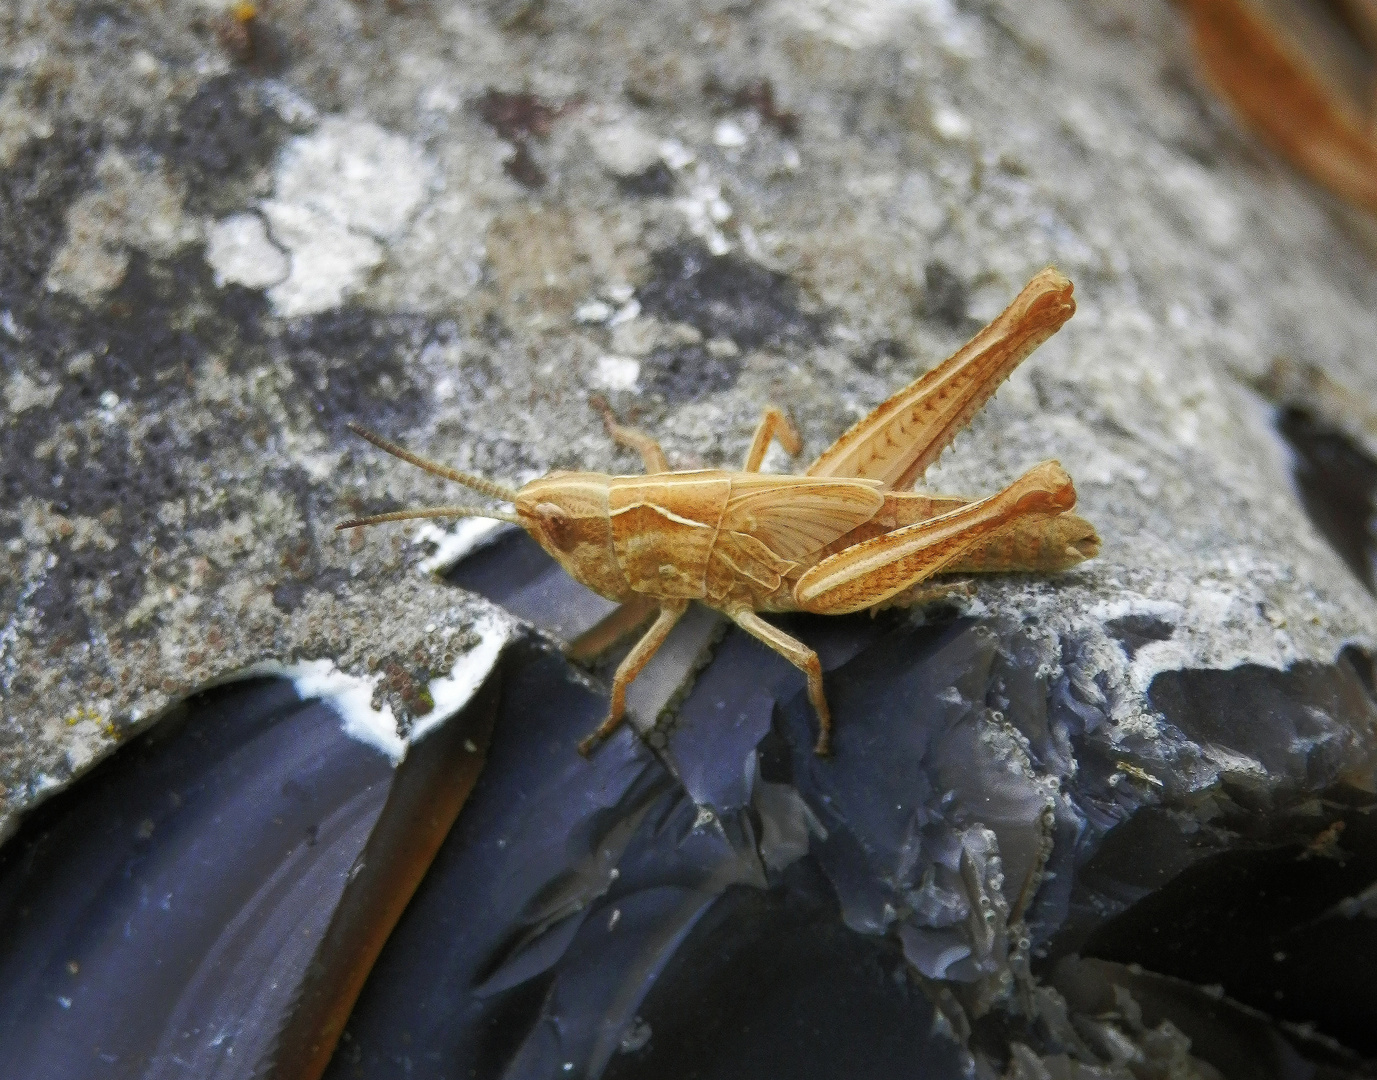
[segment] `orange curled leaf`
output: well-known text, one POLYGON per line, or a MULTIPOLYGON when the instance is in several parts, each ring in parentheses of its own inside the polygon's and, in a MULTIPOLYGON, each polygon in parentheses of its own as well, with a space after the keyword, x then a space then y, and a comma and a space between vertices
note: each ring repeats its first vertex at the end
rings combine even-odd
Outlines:
POLYGON ((1317 182, 1357 204, 1377 212, 1377 134, 1368 115, 1375 87, 1366 85, 1366 103, 1354 91, 1352 73, 1345 77, 1315 60, 1277 20, 1245 0, 1188 0, 1195 49, 1205 75, 1246 124, 1317 182))

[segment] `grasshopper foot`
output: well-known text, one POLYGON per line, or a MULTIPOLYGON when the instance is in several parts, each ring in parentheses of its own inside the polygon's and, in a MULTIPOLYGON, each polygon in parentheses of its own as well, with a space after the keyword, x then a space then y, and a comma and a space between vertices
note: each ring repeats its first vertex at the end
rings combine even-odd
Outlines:
POLYGON ((613 697, 607 718, 592 732, 578 744, 578 752, 587 759, 625 720, 624 687, 614 687, 613 697))
POLYGON ((831 757, 830 739, 832 726, 829 706, 821 689, 821 674, 819 665, 816 682, 810 676, 809 697, 819 718, 819 733, 814 749, 815 755, 821 757, 831 757))

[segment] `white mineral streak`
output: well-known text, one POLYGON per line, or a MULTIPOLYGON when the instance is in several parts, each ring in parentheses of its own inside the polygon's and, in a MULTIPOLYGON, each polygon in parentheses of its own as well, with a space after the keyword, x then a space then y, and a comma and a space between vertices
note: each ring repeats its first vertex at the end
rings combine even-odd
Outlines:
POLYGON ((291 680, 298 695, 304 699, 319 698, 340 715, 346 735, 375 747, 396 763, 405 756, 406 742, 398 732, 394 714, 389 704, 377 710, 372 705, 372 696, 379 677, 366 677, 348 674, 342 671, 330 660, 318 659, 287 665, 267 665, 253 673, 279 675, 291 680))
POLYGON ((278 158, 273 195, 260 205, 271 239, 287 251, 290 266, 285 277, 267 293, 279 315, 294 316, 330 309, 363 285, 368 273, 384 262, 387 242, 399 240, 425 197, 435 169, 418 147, 370 122, 347 117, 329 116, 312 133, 290 140, 278 158))
POLYGON ((434 680, 427 686, 435 707, 416 720, 407 736, 400 734, 390 705, 374 708, 371 700, 381 675, 366 677, 344 673, 332 661, 321 659, 285 665, 269 663, 254 668, 249 674, 279 675, 290 679, 302 699, 320 698, 339 714, 346 734, 379 750, 395 763, 400 763, 411 744, 444 723, 462 709, 486 679, 515 628, 515 621, 495 611, 480 617, 470 631, 481 639, 458 659, 448 675, 434 680))
POLYGON ((459 520, 453 530, 444 530, 430 521, 419 527, 413 543, 429 542, 436 545, 435 553, 418 563, 418 570, 424 574, 442 573, 454 566, 474 552, 491 543, 514 526, 504 521, 485 518, 468 518, 459 520))
POLYGON ((617 176, 631 176, 651 168, 660 158, 660 143, 636 118, 624 118, 590 132, 589 137, 596 158, 603 167, 617 176))
POLYGON ((617 355, 605 355, 598 358, 591 376, 591 381, 602 388, 615 391, 630 391, 635 389, 640 375, 641 365, 635 358, 617 355))
POLYGON ((429 683, 429 691, 434 702, 434 708, 414 722, 410 737, 412 741, 419 740, 461 709, 481 686, 493 669, 504 646, 517 630, 517 622, 501 613, 493 612, 478 621, 471 630, 482 639, 460 658, 448 674, 429 683))

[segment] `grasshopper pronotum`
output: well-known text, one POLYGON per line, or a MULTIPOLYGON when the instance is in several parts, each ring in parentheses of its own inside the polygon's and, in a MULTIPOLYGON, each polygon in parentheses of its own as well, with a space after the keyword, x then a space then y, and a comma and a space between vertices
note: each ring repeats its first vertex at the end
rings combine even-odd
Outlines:
POLYGON ((802 440, 784 413, 770 406, 760 421, 741 470, 672 471, 657 441, 604 415, 612 439, 641 453, 647 475, 617 476, 587 472, 555 472, 515 490, 419 457, 355 424, 350 428, 385 451, 488 496, 514 505, 514 514, 463 505, 395 512, 342 522, 339 529, 419 517, 489 517, 518 523, 579 582, 624 605, 629 629, 658 607, 657 618, 615 671, 608 717, 579 747, 585 754, 623 721, 627 687, 654 654, 693 599, 711 606, 801 669, 821 725, 815 752, 829 753, 830 717, 817 653, 761 617, 759 612, 845 613, 914 601, 923 595, 916 587, 938 572, 1059 571, 1096 555, 1100 542, 1092 525, 1070 512, 1077 501, 1071 480, 1056 461, 1042 462, 997 494, 979 500, 907 491, 1019 364, 1074 313, 1073 284, 1051 267, 1037 274, 1007 309, 952 357, 885 401, 840 437, 801 475, 760 474, 759 467, 772 438, 796 456, 802 440))

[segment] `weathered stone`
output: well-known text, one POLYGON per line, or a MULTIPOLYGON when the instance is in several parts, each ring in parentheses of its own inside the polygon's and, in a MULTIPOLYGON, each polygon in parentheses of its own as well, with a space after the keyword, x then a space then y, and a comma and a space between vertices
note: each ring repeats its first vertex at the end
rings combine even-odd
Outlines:
MULTIPOLYGON (((685 467, 737 463, 767 401, 789 408, 812 456, 895 388, 951 351, 1047 262, 1076 282, 1079 314, 1008 383, 924 482, 935 489, 979 495, 1048 456, 1063 461, 1105 543, 1099 558, 1059 577, 981 580, 948 657, 966 680, 937 697, 926 629, 905 624, 879 645, 847 624, 830 665, 841 698, 879 694, 885 663, 944 719, 908 747, 934 785, 914 827, 882 817, 829 829, 828 869, 851 925, 894 930, 913 965, 961 983, 965 1013, 1006 1003, 1027 958, 1014 931, 1022 914, 1036 941, 1126 907, 1070 872, 1149 804, 1199 823, 1222 809, 1266 818, 1337 783, 1373 789, 1370 650, 1377 645, 1377 600, 1307 514, 1271 405, 1300 406, 1371 453, 1377 284, 1363 230, 1244 140, 1192 79, 1176 15, 1166 4, 782 0, 754 7, 440 3, 422 5, 274 4, 237 38, 201 0, 144 7, 19 0, 0 14, 0 377, 7 420, 0 431, 1 830, 189 692, 263 663, 325 661, 369 682, 402 731, 426 712, 428 684, 453 668, 452 638, 472 632, 491 607, 426 570, 433 533, 397 527, 339 536, 336 519, 440 498, 438 484, 347 437, 344 422, 357 419, 456 465, 511 482, 555 468, 633 469, 586 399, 606 390, 685 467), (986 781, 999 810, 946 820, 940 797, 973 800, 986 781), (894 893, 922 916, 889 919, 894 893), (882 846, 847 848, 851 828, 882 846)), ((705 805, 742 806, 741 761, 720 776, 686 753, 678 779, 705 805)), ((780 796, 769 847, 780 867, 799 851, 802 810, 780 796)), ((779 689, 774 735, 802 749, 807 709, 779 689)), ((838 726, 838 770, 858 770, 863 725, 838 726)), ((801 756, 790 778, 803 798, 833 794, 801 756)), ((723 745, 736 755, 762 722, 746 705, 723 745)))

